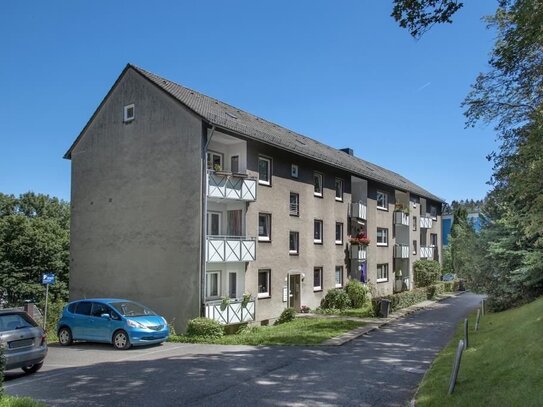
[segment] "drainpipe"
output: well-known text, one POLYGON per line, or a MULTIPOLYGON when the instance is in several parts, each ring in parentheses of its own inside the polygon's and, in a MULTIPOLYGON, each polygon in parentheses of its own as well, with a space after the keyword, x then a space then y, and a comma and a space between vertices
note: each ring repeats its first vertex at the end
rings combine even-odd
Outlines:
POLYGON ((201 246, 201 256, 200 279, 200 286, 199 297, 201 310, 200 311, 200 316, 205 316, 205 307, 204 303, 205 299, 206 264, 206 245, 207 223, 207 150, 215 130, 215 125, 213 125, 210 132, 207 135, 207 140, 203 146, 201 163, 202 162, 202 221, 201 246))

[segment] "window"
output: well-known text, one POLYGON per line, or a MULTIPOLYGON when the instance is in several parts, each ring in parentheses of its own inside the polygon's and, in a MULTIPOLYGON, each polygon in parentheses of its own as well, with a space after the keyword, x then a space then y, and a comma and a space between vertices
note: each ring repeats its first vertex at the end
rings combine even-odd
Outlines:
POLYGON ((378 264, 377 267, 377 282, 384 282, 388 281, 388 264, 378 264))
POLYGON ((337 222, 336 221, 335 232, 335 243, 338 244, 342 244, 343 242, 343 223, 337 222))
POLYGON ((323 224, 322 220, 314 220, 314 243, 321 244, 322 244, 323 240, 323 224))
POLYGON ((412 242, 413 246, 413 255, 416 255, 417 253, 417 240, 413 240, 412 242))
POLYGON ((388 210, 388 195, 386 192, 378 191, 377 192, 377 196, 376 200, 377 204, 377 208, 383 210, 388 210))
POLYGON ((291 176, 294 178, 298 178, 299 170, 298 165, 294 164, 292 164, 291 167, 291 176))
POLYGON ((271 214, 267 214, 261 213, 259 215, 259 221, 258 240, 261 241, 270 241, 271 239, 271 214))
POLYGON ((91 315, 94 317, 100 317, 104 314, 111 315, 111 313, 110 309, 107 305, 100 303, 92 303, 92 308, 91 315))
POLYGON ((335 183, 335 199, 338 201, 343 201, 343 180, 339 179, 336 178, 335 183))
POLYGON ((415 216, 413 216, 413 221, 412 230, 415 231, 417 230, 417 217, 415 216))
POLYGON ((219 212, 208 212, 207 215, 207 234, 210 236, 217 236, 221 234, 221 213, 219 212))
POLYGON ((271 185, 271 160, 267 158, 261 157, 259 157, 258 165, 259 179, 259 184, 266 185, 271 185))
POLYGON ((206 298, 218 298, 220 295, 220 271, 207 271, 206 274, 206 298))
POLYGON ((90 302, 80 302, 77 306, 75 314, 85 315, 90 315, 92 303, 90 302))
POLYGON ((430 213, 433 220, 437 220, 437 207, 433 205, 431 206, 430 207, 430 213))
POLYGON ((432 233, 430 234, 430 238, 431 246, 433 247, 437 247, 438 244, 437 239, 437 234, 432 233))
POLYGON ((236 155, 231 157, 231 166, 230 168, 231 172, 235 173, 239 173, 239 156, 236 155))
POLYGON ((376 239, 377 246, 388 246, 388 229, 384 228, 377 228, 377 241, 376 239))
POLYGON ((224 170, 223 169, 223 155, 212 151, 208 151, 207 154, 207 168, 211 170, 218 171, 224 170))
POLYGON ((289 234, 289 254, 299 254, 299 232, 290 231, 289 234))
POLYGON ((267 298, 271 297, 270 285, 271 277, 271 270, 267 269, 262 269, 258 271, 258 295, 257 293, 258 298, 267 298))
POLYGON ((237 296, 237 273, 233 272, 229 272, 229 285, 228 290, 230 299, 231 298, 236 298, 237 296))
POLYGON ((314 268, 314 279, 313 286, 314 291, 322 291, 323 287, 322 283, 323 271, 322 267, 316 267, 318 268, 314 268))
POLYGON ((335 271, 335 287, 338 288, 343 287, 343 267, 341 266, 336 266, 335 271))
POLYGON ((323 175, 319 173, 314 173, 314 195, 320 197, 324 196, 323 195, 323 175))
POLYGON ((290 193, 290 197, 289 214, 292 216, 299 216, 299 194, 297 193, 292 192, 290 193))
POLYGON ((126 123, 131 122, 135 117, 135 105, 133 104, 128 105, 124 106, 123 121, 126 123))

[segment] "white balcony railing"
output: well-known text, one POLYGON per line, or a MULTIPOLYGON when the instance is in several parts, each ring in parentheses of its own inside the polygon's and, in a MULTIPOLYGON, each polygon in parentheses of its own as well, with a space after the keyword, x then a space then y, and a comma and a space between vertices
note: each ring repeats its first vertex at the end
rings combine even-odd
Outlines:
POLYGON ((420 257, 423 258, 433 259, 434 255, 434 249, 433 247, 429 247, 421 246, 420 249, 420 257))
POLYGON ((409 226, 409 215, 403 212, 399 211, 395 211, 394 214, 394 223, 397 225, 402 225, 409 226))
POLYGON ((256 320, 255 319, 255 301, 251 300, 244 305, 241 300, 233 299, 226 307, 222 304, 222 300, 206 302, 205 305, 205 316, 218 322, 225 325, 242 323, 256 320))
POLYGON ((351 217, 360 219, 365 220, 367 220, 367 207, 364 203, 360 202, 352 202, 351 205, 351 217))
POLYGON ((432 228, 433 222, 432 218, 430 217, 421 217, 420 220, 420 228, 428 229, 432 228))
POLYGON ((408 259, 409 257, 409 246, 405 245, 396 244, 394 247, 394 258, 403 259, 408 259))
POLYGON ((365 260, 367 255, 367 253, 366 246, 358 245, 351 245, 350 248, 350 259, 355 260, 365 260))
POLYGON ((229 199, 247 201, 256 201, 256 182, 257 182, 256 178, 245 176, 241 174, 220 174, 213 171, 208 171, 207 178, 207 193, 208 197, 225 199, 229 199))
POLYGON ((241 262, 254 261, 256 258, 256 243, 255 238, 235 236, 207 236, 206 255, 206 262, 241 262))

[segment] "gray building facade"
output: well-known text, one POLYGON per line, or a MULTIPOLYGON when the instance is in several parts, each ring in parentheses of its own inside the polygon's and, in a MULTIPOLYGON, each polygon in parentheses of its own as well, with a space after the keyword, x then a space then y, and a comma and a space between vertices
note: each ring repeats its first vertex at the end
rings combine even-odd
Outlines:
POLYGON ((376 296, 413 288, 413 262, 420 258, 441 259, 441 199, 403 177, 354 156, 350 150, 338 150, 128 64, 65 156, 72 161, 70 299, 97 297, 126 297, 149 305, 183 331, 189 319, 202 315, 226 324, 249 322, 267 323, 278 317, 285 307, 317 307, 329 288, 343 287, 350 277, 369 283, 376 296))

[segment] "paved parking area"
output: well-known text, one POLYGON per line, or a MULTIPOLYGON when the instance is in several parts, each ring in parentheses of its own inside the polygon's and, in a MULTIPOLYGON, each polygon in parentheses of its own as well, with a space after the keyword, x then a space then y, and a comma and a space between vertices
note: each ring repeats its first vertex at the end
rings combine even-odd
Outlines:
POLYGON ((159 346, 117 351, 108 345, 80 344, 66 348, 51 346, 44 368, 36 374, 27 376, 10 373, 6 376, 5 389, 8 394, 30 396, 51 406, 232 406, 248 405, 273 406, 405 406, 412 397, 416 387, 438 351, 448 342, 456 326, 468 312, 478 307, 481 297, 469 292, 461 296, 442 301, 430 309, 411 314, 341 346, 289 347, 265 347, 177 344, 167 343, 159 346))

